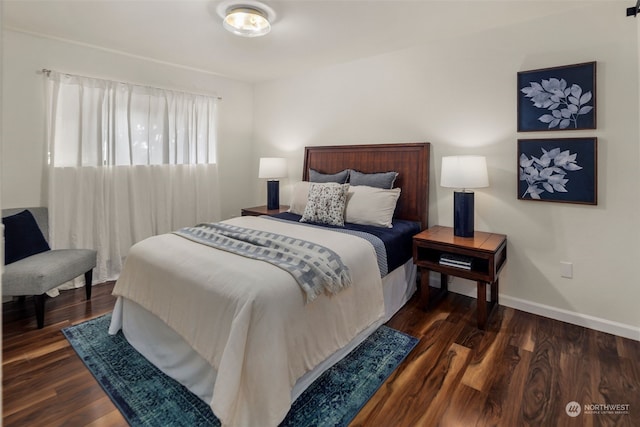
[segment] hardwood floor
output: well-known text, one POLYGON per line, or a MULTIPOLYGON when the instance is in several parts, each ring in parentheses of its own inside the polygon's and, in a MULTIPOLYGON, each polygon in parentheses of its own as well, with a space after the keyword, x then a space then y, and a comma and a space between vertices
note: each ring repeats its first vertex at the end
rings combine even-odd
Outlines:
POLYGON ((640 342, 626 339, 503 307, 494 312, 484 333, 476 328, 475 299, 450 294, 443 302, 427 314, 417 307, 415 298, 389 322, 389 326, 420 338, 420 343, 356 417, 351 426, 389 425, 416 426, 640 426, 640 342), (567 415, 566 405, 574 401, 581 405, 614 404, 628 405, 628 414, 596 414, 595 406, 574 418, 567 415))
POLYGON ((60 331, 63 328, 112 311, 115 300, 111 295, 113 282, 94 286, 91 300, 86 302, 83 288, 62 292, 58 298, 47 298, 45 305, 45 325, 43 329, 37 330, 32 298, 28 298, 23 302, 14 301, 3 304, 3 351, 2 355, 3 373, 3 426, 10 426, 126 426, 124 419, 76 354, 60 331))
MULTIPOLYGON (((503 307, 494 312, 485 332, 475 328, 475 299, 451 294, 434 309, 423 313, 414 298, 389 322, 390 326, 421 339, 419 344, 352 421, 352 426, 640 426, 640 343, 503 307), (565 408, 572 400, 579 403, 583 413, 574 418, 567 415, 565 408), (607 414, 603 404, 619 404, 624 414, 607 414)), ((69 345, 59 329, 111 311, 115 300, 110 294, 113 282, 94 286, 91 302, 84 301, 84 289, 63 292, 62 296, 46 301, 45 328, 37 331, 32 300, 3 303, 3 426, 125 426, 126 422, 69 345)))

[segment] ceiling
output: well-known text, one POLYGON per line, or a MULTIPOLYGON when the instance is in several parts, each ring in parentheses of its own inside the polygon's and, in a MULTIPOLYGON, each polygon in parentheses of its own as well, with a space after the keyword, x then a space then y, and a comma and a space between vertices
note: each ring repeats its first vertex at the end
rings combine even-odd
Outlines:
POLYGON ((584 6, 585 2, 566 0, 514 0, 508 1, 462 0, 284 0, 280 1, 260 0, 275 11, 276 19, 269 34, 260 38, 243 38, 230 34, 221 27, 222 19, 216 11, 221 0, 3 0, 3 28, 61 39, 208 72, 247 82, 257 82, 294 74, 314 68, 345 62, 425 43, 500 27, 584 6))

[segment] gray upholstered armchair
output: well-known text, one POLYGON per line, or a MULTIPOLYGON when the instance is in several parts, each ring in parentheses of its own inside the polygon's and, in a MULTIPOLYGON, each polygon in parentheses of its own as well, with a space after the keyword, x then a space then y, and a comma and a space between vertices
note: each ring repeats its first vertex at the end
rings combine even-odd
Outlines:
POLYGON ((92 271, 96 265, 97 251, 87 249, 60 249, 50 250, 48 243, 48 209, 43 207, 34 208, 6 209, 2 210, 3 223, 5 227, 5 264, 2 279, 2 295, 7 296, 22 296, 33 295, 34 299, 37 325, 40 330, 44 325, 44 305, 46 297, 45 293, 83 274, 85 278, 86 299, 90 301, 91 295, 92 271))

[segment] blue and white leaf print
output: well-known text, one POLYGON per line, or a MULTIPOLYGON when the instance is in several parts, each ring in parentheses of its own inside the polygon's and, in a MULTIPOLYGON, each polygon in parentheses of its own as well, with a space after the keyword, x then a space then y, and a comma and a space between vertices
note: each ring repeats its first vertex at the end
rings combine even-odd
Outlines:
POLYGON ((527 189, 521 198, 526 198, 527 194, 532 199, 541 199, 540 195, 546 191, 550 193, 559 192, 567 192, 566 185, 569 180, 567 177, 568 172, 577 171, 583 168, 576 163, 577 157, 577 153, 571 154, 569 150, 561 151, 560 148, 555 148, 548 151, 541 147, 542 154, 539 158, 532 155, 530 159, 526 154, 522 153, 519 159, 519 180, 527 182, 527 189))
POLYGON ((574 129, 578 127, 577 121, 579 116, 586 114, 593 110, 593 106, 588 104, 592 99, 592 95, 591 91, 583 93, 581 86, 574 84, 569 86, 565 79, 551 78, 544 79, 539 83, 531 81, 530 85, 521 89, 527 99, 528 97, 536 108, 545 109, 549 110, 551 114, 544 114, 537 118, 540 122, 548 124, 549 129, 557 127, 562 130, 568 128, 573 124, 574 129))

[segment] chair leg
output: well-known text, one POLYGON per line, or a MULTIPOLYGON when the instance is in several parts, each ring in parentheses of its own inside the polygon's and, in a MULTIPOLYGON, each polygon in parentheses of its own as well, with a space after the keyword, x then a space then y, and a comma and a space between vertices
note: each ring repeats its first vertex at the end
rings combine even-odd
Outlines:
POLYGON ((86 299, 89 300, 91 299, 92 283, 92 269, 85 273, 85 283, 86 299))
POLYGON ((42 329, 44 325, 44 310, 46 294, 41 294, 39 295, 34 295, 33 299, 34 299, 35 310, 36 314, 37 328, 42 329))

